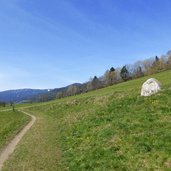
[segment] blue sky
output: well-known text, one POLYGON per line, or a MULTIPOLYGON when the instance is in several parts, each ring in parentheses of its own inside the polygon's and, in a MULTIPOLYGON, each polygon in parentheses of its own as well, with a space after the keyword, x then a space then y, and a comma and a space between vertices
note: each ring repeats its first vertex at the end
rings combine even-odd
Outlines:
POLYGON ((9 89, 28 88, 52 88, 61 87, 76 82, 86 82, 90 77, 95 75, 99 76, 103 74, 107 68, 120 66, 157 55, 161 55, 171 49, 171 9, 171 0, 77 0, 11 0, 0 0, 0 91, 9 89))

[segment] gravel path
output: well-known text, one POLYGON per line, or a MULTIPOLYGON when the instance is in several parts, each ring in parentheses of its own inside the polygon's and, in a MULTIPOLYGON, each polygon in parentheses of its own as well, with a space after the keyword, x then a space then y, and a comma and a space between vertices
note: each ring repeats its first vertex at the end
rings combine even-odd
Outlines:
POLYGON ((15 149, 17 145, 20 141, 22 138, 26 133, 32 126, 35 122, 36 121, 36 117, 26 112, 20 111, 27 115, 31 117, 33 119, 18 133, 8 145, 1 150, 0 155, 0 171, 1 171, 4 163, 13 152, 15 149))

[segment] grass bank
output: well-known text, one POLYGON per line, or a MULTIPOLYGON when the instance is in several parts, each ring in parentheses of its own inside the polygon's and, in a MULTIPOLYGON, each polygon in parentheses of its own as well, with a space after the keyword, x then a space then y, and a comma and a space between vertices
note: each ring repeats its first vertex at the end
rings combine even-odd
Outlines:
POLYGON ((4 145, 8 143, 18 132, 30 119, 29 117, 18 111, 14 112, 12 110, 10 111, 0 111, 0 150, 2 149, 4 145))
POLYGON ((140 97, 141 84, 150 77, 145 77, 140 79, 134 80, 84 94, 50 102, 37 106, 33 106, 24 110, 36 115, 37 121, 33 127, 23 139, 15 152, 6 163, 3 171, 16 170, 23 170, 27 171, 42 170, 46 171, 63 170, 75 171, 86 170, 128 170, 132 171, 137 170, 167 170, 171 169, 171 97, 171 70, 151 76, 161 81, 163 87, 161 92, 151 97, 140 97))

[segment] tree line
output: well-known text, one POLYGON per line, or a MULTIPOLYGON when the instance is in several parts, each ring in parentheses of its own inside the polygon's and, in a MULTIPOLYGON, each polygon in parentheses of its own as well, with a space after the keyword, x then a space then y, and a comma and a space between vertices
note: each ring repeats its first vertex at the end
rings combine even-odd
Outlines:
POLYGON ((159 57, 157 56, 142 61, 138 61, 133 64, 125 65, 124 66, 120 68, 116 68, 112 67, 108 70, 100 77, 95 76, 89 80, 89 81, 78 86, 76 85, 72 85, 67 88, 67 89, 57 93, 56 98, 62 98, 67 96, 71 96, 83 93, 102 88, 116 84, 126 81, 142 77, 160 72, 171 69, 171 51, 168 51, 166 54, 159 57))
MULTIPOLYGON (((0 101, 0 107, 5 107, 9 104, 8 103, 4 101, 0 101)), ((10 101, 9 105, 12 106, 13 106, 14 102, 12 101, 10 101)))

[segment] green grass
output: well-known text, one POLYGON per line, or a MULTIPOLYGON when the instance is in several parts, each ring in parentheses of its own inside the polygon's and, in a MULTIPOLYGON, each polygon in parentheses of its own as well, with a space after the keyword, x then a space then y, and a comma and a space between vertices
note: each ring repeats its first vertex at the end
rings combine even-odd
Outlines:
POLYGON ((4 107, 0 106, 0 111, 12 109, 12 107, 8 104, 4 107))
POLYGON ((99 171, 108 170, 128 170, 132 171, 137 170, 171 170, 171 78, 171 70, 151 76, 157 79, 162 83, 163 87, 161 92, 150 97, 140 97, 141 85, 148 77, 126 82, 99 90, 84 94, 40 104, 23 109, 37 116, 37 122, 23 139, 16 150, 7 162, 4 168, 4 171, 16 170, 35 171, 41 170, 45 171, 64 170, 74 171, 95 170, 99 171))
POLYGON ((17 134, 17 133, 30 119, 29 117, 25 115, 20 112, 16 111, 17 112, 9 111, 1 111, 0 114, 0 151, 4 146, 5 145, 17 134))

